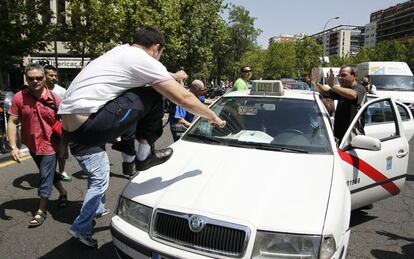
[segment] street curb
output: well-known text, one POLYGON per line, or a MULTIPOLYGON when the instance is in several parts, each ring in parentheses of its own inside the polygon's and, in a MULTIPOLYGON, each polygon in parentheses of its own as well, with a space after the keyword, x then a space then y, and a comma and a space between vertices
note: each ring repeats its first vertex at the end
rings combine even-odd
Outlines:
MULTIPOLYGON (((30 153, 27 147, 25 148, 20 149, 20 153, 21 157, 25 157, 30 155, 30 153)), ((8 153, 4 154, 4 155, 0 157, 0 162, 4 162, 7 161, 11 159, 10 153, 8 153)))

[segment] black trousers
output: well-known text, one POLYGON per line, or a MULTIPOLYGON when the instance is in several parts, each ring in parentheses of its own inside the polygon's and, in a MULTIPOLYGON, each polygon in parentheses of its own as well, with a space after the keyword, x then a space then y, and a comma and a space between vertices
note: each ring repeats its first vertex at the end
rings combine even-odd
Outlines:
MULTIPOLYGON (((135 154, 134 147, 134 140, 146 139, 152 147, 155 142, 162 134, 162 120, 164 112, 162 95, 157 92, 151 87, 138 87, 124 93, 108 103, 97 112, 91 115, 85 123, 81 127, 74 131, 69 133, 69 141, 84 149, 101 147, 121 136, 128 146, 128 154, 132 155, 135 154)), ((85 152, 89 154, 94 152, 85 152)))

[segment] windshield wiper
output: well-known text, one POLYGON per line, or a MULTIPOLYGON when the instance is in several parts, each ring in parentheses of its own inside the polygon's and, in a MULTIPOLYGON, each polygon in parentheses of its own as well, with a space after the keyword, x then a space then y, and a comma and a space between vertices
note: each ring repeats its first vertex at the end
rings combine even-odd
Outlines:
POLYGON ((193 138, 198 140, 202 140, 205 143, 214 143, 223 144, 223 142, 213 137, 202 135, 192 134, 188 134, 184 137, 188 137, 193 138))
POLYGON ((306 154, 310 152, 308 151, 303 149, 290 147, 286 146, 274 146, 275 149, 279 149, 281 151, 298 152, 296 153, 306 153, 306 154))
POLYGON ((303 149, 286 146, 272 144, 268 143, 264 143, 247 141, 240 141, 229 139, 222 139, 230 146, 243 147, 247 148, 251 148, 263 150, 279 151, 283 152, 287 151, 290 152, 305 153, 309 153, 309 151, 303 149))

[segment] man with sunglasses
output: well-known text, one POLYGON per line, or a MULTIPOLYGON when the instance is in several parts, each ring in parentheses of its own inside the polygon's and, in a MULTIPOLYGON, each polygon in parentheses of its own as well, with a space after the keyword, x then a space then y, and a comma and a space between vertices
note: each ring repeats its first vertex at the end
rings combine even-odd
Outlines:
POLYGON ((57 108, 60 102, 60 98, 49 90, 46 85, 43 66, 36 64, 29 64, 25 70, 25 75, 28 87, 17 93, 12 100, 12 104, 9 110, 8 131, 8 136, 11 147, 10 153, 12 158, 20 164, 21 159, 19 150, 16 146, 16 125, 21 122, 21 130, 22 142, 26 145, 29 150, 31 155, 39 170, 40 178, 38 189, 38 195, 40 198, 39 207, 32 219, 29 223, 29 227, 41 226, 46 218, 48 212, 46 212, 48 200, 51 194, 53 184, 60 193, 59 200, 59 207, 65 207, 67 204, 67 193, 60 181, 60 178, 56 171, 57 158, 56 153, 58 146, 58 139, 52 137, 52 128, 58 118, 56 114, 57 108))
POLYGON ((212 111, 203 105, 193 94, 189 92, 176 81, 182 79, 182 74, 170 74, 160 60, 165 44, 164 36, 154 28, 145 28, 139 30, 134 34, 132 43, 116 47, 89 63, 78 75, 70 85, 59 108, 59 112, 62 116, 64 128, 68 133, 72 153, 78 161, 83 169, 88 173, 88 189, 79 215, 68 230, 70 234, 89 247, 97 247, 97 242, 92 237, 93 218, 98 215, 102 215, 105 211, 105 192, 109 184, 109 173, 110 169, 108 157, 105 150, 105 144, 114 140, 120 135, 125 146, 120 149, 125 153, 135 159, 135 166, 138 171, 143 171, 166 161, 172 156, 173 150, 169 148, 155 150, 154 143, 162 135, 163 101, 162 95, 193 113, 206 118, 214 125, 224 127, 225 123, 212 111), (134 145, 136 138, 138 145, 134 145))
POLYGON ((250 67, 248 66, 243 66, 240 71, 241 71, 241 77, 237 79, 233 85, 232 91, 245 90, 247 90, 249 85, 249 82, 252 76, 252 71, 250 67))

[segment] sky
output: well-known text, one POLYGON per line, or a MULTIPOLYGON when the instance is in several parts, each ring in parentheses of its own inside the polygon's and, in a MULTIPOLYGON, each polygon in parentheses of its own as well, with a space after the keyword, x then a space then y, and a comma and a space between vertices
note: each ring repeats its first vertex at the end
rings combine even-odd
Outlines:
POLYGON ((339 16, 340 18, 329 22, 326 29, 340 25, 356 25, 365 26, 369 21, 371 13, 401 3, 408 1, 406 0, 310 0, 225 0, 226 3, 231 3, 242 6, 250 12, 250 16, 256 18, 254 27, 263 30, 256 42, 264 48, 267 48, 269 38, 280 34, 292 34, 305 33, 309 35, 322 31, 327 21, 333 17, 339 16))

